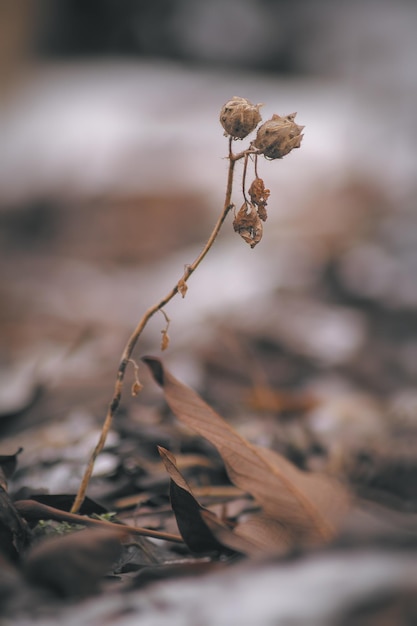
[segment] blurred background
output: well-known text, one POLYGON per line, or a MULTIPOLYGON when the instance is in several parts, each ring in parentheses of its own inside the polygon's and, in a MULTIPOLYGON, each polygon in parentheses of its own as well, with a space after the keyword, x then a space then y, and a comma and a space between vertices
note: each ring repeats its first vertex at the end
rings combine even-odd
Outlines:
MULTIPOLYGON (((242 406, 247 388, 260 378, 274 388, 311 392, 326 399, 344 398, 329 411, 342 421, 353 415, 372 426, 382 409, 409 421, 417 415, 417 219, 415 198, 417 166, 417 5, 414 0, 163 0, 11 0, 0 4, 0 330, 2 339, 0 409, 7 432, 21 424, 72 415, 79 406, 85 424, 103 415, 124 343, 145 309, 168 292, 203 246, 222 207, 227 173, 227 143, 218 120, 220 107, 235 94, 263 104, 263 118, 297 111, 297 122, 306 126, 302 147, 280 161, 260 162, 260 173, 271 193, 263 240, 253 251, 235 234, 229 218, 208 257, 190 281, 187 297, 169 304, 171 346, 166 357, 182 380, 199 387, 225 412, 242 406)), ((158 353, 163 316, 155 317, 141 340, 136 354, 158 353)), ((233 201, 240 207, 241 171, 238 167, 233 201)), ((314 417, 326 429, 326 410, 314 417)))

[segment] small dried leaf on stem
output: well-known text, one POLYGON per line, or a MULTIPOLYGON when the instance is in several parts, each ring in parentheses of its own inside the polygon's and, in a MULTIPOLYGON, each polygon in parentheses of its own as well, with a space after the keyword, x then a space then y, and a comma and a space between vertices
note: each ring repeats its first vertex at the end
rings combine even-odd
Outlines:
POLYGON ((183 277, 178 281, 177 286, 178 291, 182 297, 183 299, 187 293, 188 287, 183 277))
POLYGON ((170 340, 169 336, 165 329, 161 331, 162 336, 161 341, 161 351, 165 351, 169 346, 170 340))
POLYGON ((169 346, 170 340, 168 333, 168 329, 171 321, 163 309, 160 309, 160 312, 164 315, 166 322, 166 327, 161 332, 162 336, 161 343, 161 351, 162 351, 166 350, 169 346))
POLYGON ((137 363, 132 359, 129 359, 129 363, 133 364, 134 369, 134 373, 135 379, 131 389, 131 394, 135 397, 141 392, 143 388, 143 384, 140 382, 138 374, 139 372, 139 367, 137 363))

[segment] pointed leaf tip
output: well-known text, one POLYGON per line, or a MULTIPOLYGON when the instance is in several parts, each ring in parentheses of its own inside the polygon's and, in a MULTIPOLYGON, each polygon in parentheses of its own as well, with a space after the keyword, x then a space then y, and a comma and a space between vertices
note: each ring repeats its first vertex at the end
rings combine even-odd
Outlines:
POLYGON ((164 371, 162 363, 158 358, 150 356, 146 356, 141 359, 149 368, 155 381, 163 388, 164 382, 164 371))

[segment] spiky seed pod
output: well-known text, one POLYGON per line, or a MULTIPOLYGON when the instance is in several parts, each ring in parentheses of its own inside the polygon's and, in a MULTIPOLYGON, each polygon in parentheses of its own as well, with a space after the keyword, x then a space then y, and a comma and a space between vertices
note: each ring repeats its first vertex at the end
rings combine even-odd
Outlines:
POLYGON ((305 128, 293 122, 297 113, 293 113, 286 116, 281 116, 274 114, 271 119, 262 124, 258 130, 256 138, 253 144, 264 156, 270 159, 274 159, 281 158, 286 155, 292 150, 300 147, 303 136, 300 132, 305 128))
POLYGON ((262 104, 253 104, 245 98, 235 96, 222 107, 220 114, 220 122, 225 131, 225 135, 230 136, 234 139, 243 139, 253 131, 262 119, 259 110, 262 104))

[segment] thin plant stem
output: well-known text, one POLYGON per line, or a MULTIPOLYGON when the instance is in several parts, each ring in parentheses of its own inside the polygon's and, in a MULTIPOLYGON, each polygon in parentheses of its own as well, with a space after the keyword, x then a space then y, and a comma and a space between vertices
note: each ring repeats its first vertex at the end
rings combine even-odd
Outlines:
POLYGON ((243 195, 246 205, 248 204, 248 199, 247 201, 245 186, 246 188, 246 179, 247 169, 249 154, 246 154, 244 158, 244 162, 242 180, 242 189, 243 195))
POLYGON ((258 178, 259 178, 257 166, 258 164, 258 154, 255 153, 254 158, 254 165, 255 177, 258 178))
POLYGON ((235 162, 254 151, 249 149, 234 155, 232 149, 232 138, 229 138, 229 152, 228 156, 229 164, 225 197, 223 208, 210 236, 203 249, 192 264, 186 266, 183 274, 176 285, 158 302, 149 308, 144 314, 128 340, 122 354, 117 373, 113 396, 109 405, 98 441, 91 455, 79 488, 70 512, 77 514, 85 498, 87 489, 93 472, 95 461, 103 449, 115 415, 119 407, 127 368, 138 340, 151 317, 173 299, 176 294, 180 291, 184 297, 187 281, 198 267, 209 251, 213 244, 229 212, 233 206, 231 201, 232 193, 235 162))

